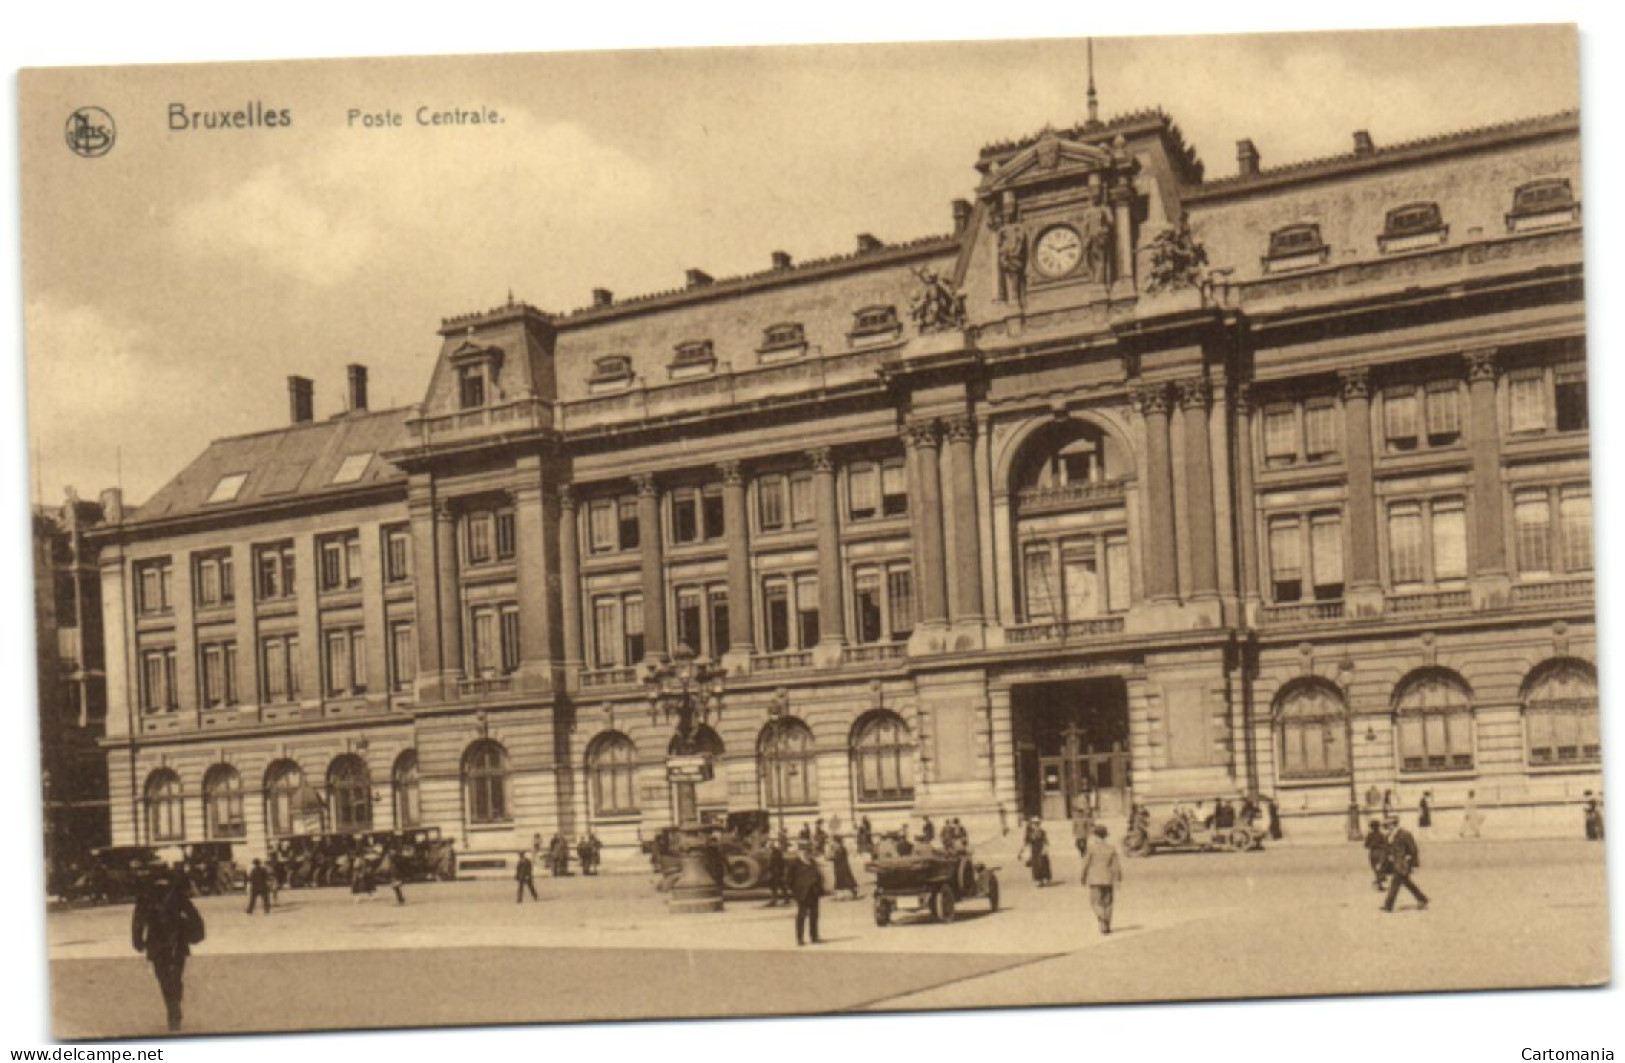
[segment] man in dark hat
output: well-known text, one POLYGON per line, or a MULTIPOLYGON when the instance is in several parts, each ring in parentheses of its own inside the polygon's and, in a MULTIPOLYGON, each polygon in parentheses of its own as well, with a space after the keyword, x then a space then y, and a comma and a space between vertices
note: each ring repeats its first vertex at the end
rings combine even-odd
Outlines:
POLYGON ((790 891, 796 903, 796 934, 798 946, 805 944, 809 931, 812 944, 819 944, 819 904, 822 893, 822 879, 810 849, 805 847, 798 850, 790 869, 790 891))
POLYGON ((253 915, 256 903, 263 902, 263 911, 268 915, 271 909, 272 879, 271 874, 259 858, 255 858, 248 876, 249 898, 247 914, 253 915))
POLYGON ((158 876, 136 902, 132 921, 132 945, 136 952, 144 952, 152 966, 166 1006, 168 1029, 172 1032, 181 1029, 184 967, 191 947, 204 941, 204 922, 190 899, 188 885, 184 874, 177 870, 158 876))
POLYGON ((1387 867, 1391 878, 1383 908, 1387 912, 1393 911, 1399 890, 1403 886, 1415 897, 1419 910, 1427 910, 1428 898, 1412 880, 1410 876, 1420 865, 1418 848, 1413 836, 1399 825, 1398 815, 1388 815, 1384 821, 1385 834, 1387 843, 1387 867))
POLYGON ((534 885, 534 870, 532 862, 528 854, 521 849, 517 854, 517 860, 515 876, 517 886, 516 903, 522 904, 525 893, 528 889, 533 901, 540 901, 534 885))

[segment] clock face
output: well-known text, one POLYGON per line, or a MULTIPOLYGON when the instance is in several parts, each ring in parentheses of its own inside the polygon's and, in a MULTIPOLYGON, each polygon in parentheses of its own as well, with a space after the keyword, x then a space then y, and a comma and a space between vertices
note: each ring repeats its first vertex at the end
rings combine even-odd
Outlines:
POLYGON ((1056 226, 1043 233, 1035 244, 1034 262, 1039 272, 1048 277, 1059 277, 1072 271, 1080 261, 1082 254, 1082 242, 1078 232, 1066 226, 1056 226))

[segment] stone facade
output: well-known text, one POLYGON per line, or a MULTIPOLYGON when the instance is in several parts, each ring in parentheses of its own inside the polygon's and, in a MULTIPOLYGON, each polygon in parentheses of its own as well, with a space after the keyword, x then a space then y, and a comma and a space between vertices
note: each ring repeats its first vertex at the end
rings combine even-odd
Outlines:
POLYGON ((651 715, 639 665, 685 646, 728 667, 724 707, 706 736, 717 774, 698 794, 702 812, 770 808, 787 822, 959 816, 976 832, 1092 802, 1113 817, 1130 803, 1270 795, 1293 836, 1339 838, 1369 797, 1413 810, 1425 792, 1447 830, 1471 797, 1500 832, 1570 831, 1585 789, 1599 789, 1577 116, 1553 116, 1208 181, 1170 120, 1151 111, 983 149, 975 201, 955 204, 953 233, 890 247, 865 235, 854 254, 720 281, 691 270, 686 288, 554 315, 519 302, 444 321, 441 355, 421 405, 371 413, 353 370, 350 409, 319 423, 295 400, 295 425, 216 443, 139 512, 98 532, 107 635, 114 832, 121 841, 235 836, 253 848, 286 831, 437 826, 477 859, 591 828, 623 859, 676 813, 664 766, 672 725, 651 715), (211 559, 231 558, 231 601, 196 590, 211 559))

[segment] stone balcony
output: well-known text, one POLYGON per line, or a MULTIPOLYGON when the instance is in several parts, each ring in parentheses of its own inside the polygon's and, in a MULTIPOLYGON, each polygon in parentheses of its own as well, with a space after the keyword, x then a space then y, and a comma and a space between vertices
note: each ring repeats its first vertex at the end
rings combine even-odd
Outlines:
POLYGON ((1123 505, 1125 497, 1125 480, 1118 479, 1095 482, 1072 483, 1053 486, 1024 488, 1016 493, 1016 509, 1023 515, 1070 510, 1079 508, 1123 505))
POLYGON ((1011 645, 1066 642, 1120 634, 1125 630, 1125 619, 1122 615, 1067 621, 1050 621, 1010 626, 1006 631, 1006 642, 1011 645))
POLYGON ((511 402, 408 420, 407 430, 417 442, 426 445, 439 442, 455 441, 496 432, 516 432, 548 429, 554 427, 553 405, 534 398, 524 398, 511 402))

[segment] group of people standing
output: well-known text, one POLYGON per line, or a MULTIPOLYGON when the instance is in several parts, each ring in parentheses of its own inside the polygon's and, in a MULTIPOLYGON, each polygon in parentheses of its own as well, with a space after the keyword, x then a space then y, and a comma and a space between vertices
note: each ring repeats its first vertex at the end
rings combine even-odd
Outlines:
POLYGON ((1391 812, 1380 821, 1372 819, 1364 842, 1373 876, 1373 887, 1379 891, 1387 889, 1382 911, 1393 912, 1400 888, 1407 889, 1417 902, 1418 910, 1427 910, 1430 900, 1411 877, 1420 866, 1419 848, 1413 835, 1401 827, 1399 817, 1391 812))
MULTIPOLYGON (((572 846, 569 840, 562 832, 557 832, 552 838, 544 850, 540 833, 533 835, 529 859, 533 866, 545 864, 554 877, 565 877, 571 874, 570 869, 572 846)), ((590 829, 586 834, 578 837, 573 849, 583 875, 596 875, 601 862, 602 843, 590 829)))

